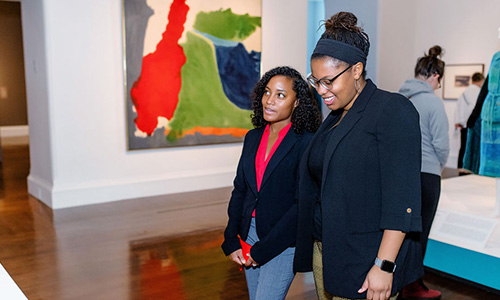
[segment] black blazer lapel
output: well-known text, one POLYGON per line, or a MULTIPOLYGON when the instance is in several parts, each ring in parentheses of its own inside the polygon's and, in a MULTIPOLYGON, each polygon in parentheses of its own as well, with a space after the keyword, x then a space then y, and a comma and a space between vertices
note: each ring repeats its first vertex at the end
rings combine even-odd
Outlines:
POLYGON ((266 127, 258 128, 258 131, 251 140, 247 140, 248 144, 247 146, 249 150, 249 155, 245 158, 244 163, 244 172, 250 187, 255 195, 258 195, 256 176, 255 160, 259 145, 263 134, 266 127))
POLYGON ((308 173, 308 162, 310 154, 312 147, 316 144, 316 140, 320 138, 323 134, 326 131, 334 124, 335 124, 340 117, 339 113, 333 110, 323 121, 311 140, 309 144, 306 148, 302 156, 301 160, 300 169, 300 173, 303 174, 307 171, 308 173))
POLYGON ((375 91, 376 87, 371 80, 367 80, 367 83, 365 87, 358 97, 349 111, 344 117, 340 124, 336 127, 331 139, 329 140, 326 148, 323 168, 322 181, 322 191, 325 185, 325 180, 328 171, 329 163, 337 147, 340 142, 345 136, 355 125, 362 117, 363 112, 365 109, 372 95, 375 91))
POLYGON ((294 131, 293 127, 291 127, 271 158, 266 168, 261 184, 261 190, 265 184, 266 180, 269 178, 273 171, 279 163, 287 154, 294 146, 298 139, 298 135, 294 131))
POLYGON ((326 131, 337 122, 341 115, 338 111, 333 111, 329 113, 329 114, 323 121, 322 123, 311 140, 305 151, 303 156, 307 156, 308 158, 310 150, 315 143, 318 138, 323 135, 324 132, 326 131))
POLYGON ((328 141, 326 148, 324 159, 322 179, 322 187, 324 187, 325 183, 324 179, 326 178, 328 170, 329 163, 339 143, 343 138, 354 126, 358 122, 361 117, 360 113, 354 112, 348 112, 340 123, 335 129, 332 129, 336 131, 331 135, 331 137, 328 141))

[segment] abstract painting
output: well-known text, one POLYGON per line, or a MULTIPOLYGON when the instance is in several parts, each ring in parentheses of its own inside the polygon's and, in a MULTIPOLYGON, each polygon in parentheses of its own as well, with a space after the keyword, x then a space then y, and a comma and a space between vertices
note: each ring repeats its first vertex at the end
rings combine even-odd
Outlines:
POLYGON ((125 58, 124 62, 127 109, 128 150, 237 142, 241 142, 247 131, 252 128, 250 119, 251 111, 251 94, 253 87, 260 77, 261 45, 261 0, 240 1, 223 0, 123 0, 124 44, 125 58))

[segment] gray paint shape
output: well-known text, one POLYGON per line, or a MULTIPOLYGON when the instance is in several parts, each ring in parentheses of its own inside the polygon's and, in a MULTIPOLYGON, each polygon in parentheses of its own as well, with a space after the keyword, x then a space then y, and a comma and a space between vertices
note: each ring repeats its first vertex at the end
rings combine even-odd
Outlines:
MULTIPOLYGON (((126 88, 128 139, 128 145, 129 149, 134 149, 147 148, 151 141, 155 137, 161 137, 161 135, 154 135, 150 138, 138 138, 134 136, 135 126, 134 120, 137 116, 133 109, 133 105, 130 94, 133 83, 137 80, 141 72, 144 40, 148 21, 154 12, 146 3, 146 0, 123 0, 125 20, 122 20, 127 34, 122 38, 125 38, 126 60, 126 88)), ((152 141, 154 144, 162 141, 152 141)))

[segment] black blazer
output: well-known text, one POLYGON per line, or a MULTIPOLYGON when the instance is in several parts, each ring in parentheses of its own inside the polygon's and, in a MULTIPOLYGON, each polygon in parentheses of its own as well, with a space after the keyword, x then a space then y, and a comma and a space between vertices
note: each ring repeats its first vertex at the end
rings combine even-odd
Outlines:
MULTIPOLYGON (((324 159, 321 191, 310 175, 308 167, 308 161, 311 145, 306 149, 300 167, 298 233, 294 265, 296 271, 312 271, 313 219, 315 197, 321 196, 322 217, 323 269, 325 289, 334 295, 349 298, 367 298, 366 293, 358 294, 368 272, 372 267, 378 251, 384 229, 400 230, 404 232, 421 231, 420 202, 421 137, 418 113, 409 100, 401 95, 380 90, 369 80, 345 117, 335 129, 329 140, 324 141, 327 145, 324 159)), ((396 260, 397 268, 393 278, 393 295, 405 285, 423 276, 421 252, 416 242, 406 238, 396 260)), ((310 145, 314 144, 315 139, 337 122, 341 115, 341 111, 332 111, 318 131, 310 145)))
POLYGON ((295 133, 292 126, 271 158, 266 168, 259 193, 257 189, 255 162, 256 155, 265 127, 249 131, 246 136, 234 183, 234 187, 228 208, 229 219, 224 234, 225 239, 222 245, 223 252, 227 255, 241 248, 238 235, 245 241, 249 231, 253 210, 256 209, 256 221, 259 240, 251 249, 251 256, 259 264, 264 264, 288 248, 295 245, 297 221, 297 204, 296 197, 298 166, 302 155, 313 135, 310 131, 302 134, 295 133))

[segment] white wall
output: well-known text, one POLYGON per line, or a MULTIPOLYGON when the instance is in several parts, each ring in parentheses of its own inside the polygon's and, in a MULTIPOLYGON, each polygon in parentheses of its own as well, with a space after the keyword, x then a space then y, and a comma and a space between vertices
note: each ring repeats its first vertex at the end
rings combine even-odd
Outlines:
MULTIPOLYGON (((356 15, 358 22, 358 26, 361 26, 368 35, 370 42, 370 48, 366 66, 367 73, 366 77, 372 80, 376 83, 377 81, 377 73, 376 71, 378 67, 377 55, 378 49, 378 10, 379 0, 372 0, 368 1, 364 0, 327 0, 325 3, 325 7, 326 19, 328 19, 335 14, 341 11, 351 12, 356 15)), ((323 26, 320 30, 324 31, 323 26)))
POLYGON ((28 178, 28 189, 30 193, 39 199, 43 199, 50 200, 53 183, 53 153, 52 136, 50 130, 52 121, 50 118, 50 109, 51 105, 49 98, 46 43, 45 20, 45 8, 41 0, 21 1, 21 15, 23 31, 23 41, 24 51, 26 88, 28 107, 28 123, 30 126, 30 174, 28 178))
MULTIPOLYGON (((412 1, 390 0, 379 0, 379 20, 378 83, 378 87, 389 90, 397 91, 404 80, 413 77, 413 70, 417 58, 421 56, 432 46, 438 44, 446 50, 443 60, 448 64, 485 63, 485 73, 487 73, 493 54, 500 49, 500 43, 498 39, 498 29, 500 25, 500 1, 492 0, 469 1, 465 0, 444 0, 436 1, 428 0, 412 1)), ((451 151, 447 167, 456 167, 459 145, 459 133, 454 131, 453 116, 456 104, 456 100, 445 100, 445 107, 449 118, 451 151)))
MULTIPOLYGON (((28 180, 29 192, 53 208, 60 208, 113 201, 131 198, 231 186, 242 144, 233 144, 161 149, 127 152, 123 69, 121 9, 121 0, 106 1, 94 0, 23 0, 22 10, 28 98, 32 168, 28 180)), ((306 66, 307 1, 263 0, 263 51, 262 62, 264 71, 281 64, 291 65, 305 74, 306 66)))
POLYGON ((262 27, 263 40, 262 63, 262 68, 264 72, 276 66, 287 65, 294 67, 305 76, 306 74, 307 52, 307 1, 301 0, 262 0, 262 27))

